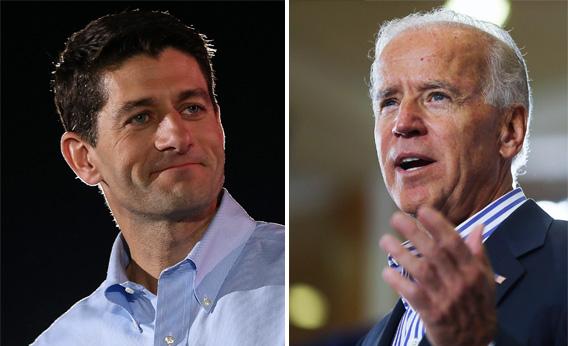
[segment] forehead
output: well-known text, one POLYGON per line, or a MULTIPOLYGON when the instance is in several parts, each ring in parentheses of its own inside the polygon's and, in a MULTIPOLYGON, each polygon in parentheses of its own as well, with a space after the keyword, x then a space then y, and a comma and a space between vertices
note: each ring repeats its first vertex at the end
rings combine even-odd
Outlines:
POLYGON ((376 77, 379 84, 388 83, 393 83, 400 79, 412 81, 425 79, 438 80, 444 80, 458 83, 465 80, 476 83, 482 79, 487 67, 486 59, 489 40, 487 35, 477 30, 453 25, 430 25, 425 27, 409 29, 397 35, 386 45, 379 58, 379 66, 376 77))
POLYGON ((139 98, 144 97, 158 97, 164 95, 176 93, 180 90, 193 89, 209 90, 204 76, 195 58, 188 54, 172 48, 167 48, 155 57, 144 54, 137 55, 128 59, 117 68, 103 73, 103 84, 107 92, 109 101, 139 98))

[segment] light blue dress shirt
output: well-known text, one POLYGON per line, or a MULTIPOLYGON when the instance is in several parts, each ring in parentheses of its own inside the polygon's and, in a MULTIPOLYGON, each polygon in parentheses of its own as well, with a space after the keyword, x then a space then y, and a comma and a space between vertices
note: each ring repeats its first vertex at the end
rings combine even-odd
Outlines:
POLYGON ((98 345, 142 346, 147 345, 163 346, 180 345, 284 345, 285 312, 284 295, 284 229, 281 225, 254 221, 230 195, 225 189, 224 194, 218 210, 203 237, 194 247, 185 259, 173 266, 162 271, 159 278, 157 296, 140 285, 128 280, 125 271, 129 261, 128 249, 122 235, 118 236, 112 248, 106 280, 89 296, 78 302, 52 324, 32 345, 36 346, 51 345, 65 346, 98 345))

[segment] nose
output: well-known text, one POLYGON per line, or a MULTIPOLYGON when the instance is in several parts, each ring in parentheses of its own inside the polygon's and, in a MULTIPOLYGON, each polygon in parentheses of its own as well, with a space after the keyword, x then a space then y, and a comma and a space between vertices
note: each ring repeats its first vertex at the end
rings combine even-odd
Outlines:
POLYGON ((156 132, 155 141, 155 146, 158 151, 173 151, 180 154, 186 153, 193 144, 193 138, 189 129, 188 121, 184 120, 181 114, 176 111, 172 111, 164 116, 164 117, 159 124, 156 132))
POLYGON ((424 112, 417 103, 415 100, 403 100, 399 107, 397 116, 396 116, 392 132, 397 137, 408 138, 425 135, 427 131, 424 121, 424 112))

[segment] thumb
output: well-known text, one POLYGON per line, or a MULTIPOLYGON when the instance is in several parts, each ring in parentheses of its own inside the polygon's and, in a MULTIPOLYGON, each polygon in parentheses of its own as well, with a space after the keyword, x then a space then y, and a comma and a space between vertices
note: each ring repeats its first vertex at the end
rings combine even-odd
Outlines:
POLYGON ((484 225, 482 224, 477 224, 467 238, 465 242, 468 247, 474 256, 478 257, 484 254, 484 251, 482 243, 482 236, 484 225))

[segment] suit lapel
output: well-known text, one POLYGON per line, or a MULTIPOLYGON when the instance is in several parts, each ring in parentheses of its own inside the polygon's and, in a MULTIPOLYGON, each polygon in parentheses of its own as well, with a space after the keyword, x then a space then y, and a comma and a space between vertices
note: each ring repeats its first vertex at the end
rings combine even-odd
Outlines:
POLYGON ((507 243, 500 234, 499 232, 495 232, 487 241, 485 245, 488 256, 490 259, 494 273, 505 278, 500 284, 496 282, 496 305, 498 306, 504 296, 509 290, 522 276, 526 271, 509 249, 507 243))
POLYGON ((496 305, 498 306, 506 295, 506 294, 525 273, 525 269, 518 260, 519 257, 543 245, 545 240, 547 230, 552 220, 534 201, 528 200, 504 221, 486 242, 485 247, 494 272, 504 278, 501 283, 496 283, 496 305))
POLYGON ((400 321, 405 311, 405 309, 401 299, 399 299, 396 304, 391 313, 389 317, 385 327, 382 332, 379 336, 377 346, 391 346, 397 329, 400 321))

